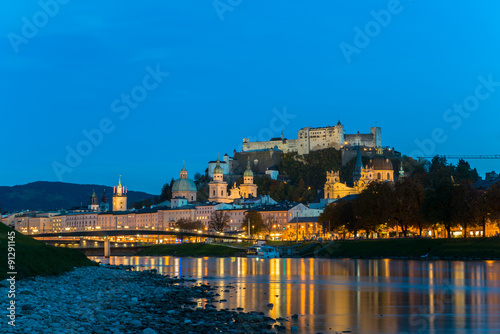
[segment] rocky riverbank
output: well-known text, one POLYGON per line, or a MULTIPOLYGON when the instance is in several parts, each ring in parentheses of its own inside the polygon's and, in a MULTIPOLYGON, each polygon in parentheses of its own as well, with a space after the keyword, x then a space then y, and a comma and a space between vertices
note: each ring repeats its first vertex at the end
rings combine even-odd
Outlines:
MULTIPOLYGON (((267 317, 263 313, 253 312, 247 313, 240 310, 217 310, 213 304, 218 302, 216 290, 220 288, 192 280, 179 279, 158 275, 153 272, 135 272, 112 266, 78 268, 61 276, 39 277, 18 281, 15 299, 16 313, 15 326, 9 326, 5 308, 2 308, 2 318, 1 331, 11 333, 51 333, 55 334, 72 333, 140 333, 144 334, 167 333, 273 333, 283 330, 298 330, 289 325, 285 319, 274 319, 267 317)), ((2 287, 1 295, 7 295, 7 288, 2 287)))

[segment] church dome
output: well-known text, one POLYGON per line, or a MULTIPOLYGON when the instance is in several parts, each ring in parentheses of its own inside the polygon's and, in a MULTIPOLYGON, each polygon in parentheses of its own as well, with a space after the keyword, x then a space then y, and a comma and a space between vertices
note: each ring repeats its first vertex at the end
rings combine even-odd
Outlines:
POLYGON ((217 165, 214 169, 213 174, 223 174, 223 170, 221 166, 219 165, 217 165))
POLYGON ((371 167, 375 170, 393 170, 393 167, 392 162, 388 159, 380 155, 376 155, 371 161, 371 167))
POLYGON ((177 192, 190 191, 196 192, 197 191, 195 183, 191 180, 186 178, 187 179, 177 179, 174 183, 172 189, 173 192, 177 192))
POLYGON ((253 177, 254 175, 251 169, 250 160, 248 160, 247 167, 244 173, 244 177, 253 177))
POLYGON ((220 161, 219 157, 217 157, 216 166, 213 171, 213 174, 223 174, 223 170, 221 166, 220 165, 220 161))
POLYGON ((246 169, 244 173, 244 177, 253 177, 254 175, 251 169, 246 169))

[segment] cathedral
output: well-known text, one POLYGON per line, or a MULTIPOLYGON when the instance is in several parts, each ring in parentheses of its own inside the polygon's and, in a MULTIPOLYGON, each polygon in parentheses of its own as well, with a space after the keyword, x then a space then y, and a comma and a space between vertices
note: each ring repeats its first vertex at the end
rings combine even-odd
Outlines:
POLYGON ((195 202, 197 197, 197 188, 195 184, 192 180, 188 178, 188 174, 184 164, 180 173, 180 178, 175 181, 172 187, 172 198, 180 197, 184 197, 186 199, 190 202, 195 202))
POLYGON ((213 179, 209 184, 209 201, 220 203, 231 203, 236 199, 242 198, 257 197, 257 185, 254 184, 253 179, 254 175, 250 164, 250 160, 248 160, 246 169, 243 175, 243 182, 238 188, 235 182, 229 193, 227 190, 227 182, 224 181, 224 172, 220 164, 220 160, 218 156, 216 163, 216 165, 213 171, 213 179))
POLYGON ((357 151, 356 161, 353 173, 353 180, 352 184, 342 183, 339 178, 339 171, 335 172, 333 171, 327 172, 327 179, 324 190, 324 199, 335 199, 342 198, 348 195, 360 194, 372 181, 382 181, 394 182, 394 172, 392 162, 383 156, 382 148, 378 146, 376 156, 371 160, 367 166, 363 166, 361 156, 360 147, 358 144, 357 151))

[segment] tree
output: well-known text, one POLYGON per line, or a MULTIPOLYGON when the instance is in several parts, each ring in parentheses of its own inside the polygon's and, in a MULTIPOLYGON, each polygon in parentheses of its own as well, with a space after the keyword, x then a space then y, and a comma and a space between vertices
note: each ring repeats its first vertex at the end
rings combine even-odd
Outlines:
POLYGON ((172 197, 172 186, 175 181, 172 177, 172 179, 169 185, 169 183, 165 183, 162 188, 160 197, 160 201, 163 202, 171 199, 172 197))
MULTIPOLYGON (((487 217, 491 220, 496 220, 500 219, 500 182, 494 184, 487 190, 486 195, 487 209, 489 214, 491 214, 487 217)), ((485 232, 483 232, 483 235, 485 235, 485 232)))
POLYGON ((399 225, 402 230, 404 237, 406 237, 408 232, 409 227, 413 226, 419 228, 419 235, 422 236, 423 222, 420 218, 420 211, 424 195, 424 190, 422 186, 409 178, 404 178, 395 182, 392 205, 392 221, 396 223, 396 229, 399 225))
POLYGON ((323 212, 319 217, 319 221, 323 222, 326 226, 330 225, 330 231, 343 232, 343 238, 345 238, 345 232, 347 231, 351 232, 355 237, 359 229, 360 229, 359 222, 354 214, 353 206, 353 202, 351 201, 341 199, 333 203, 328 204, 323 212))
POLYGON ((438 186, 444 182, 451 182, 454 170, 452 165, 447 163, 446 157, 435 155, 437 156, 433 157, 428 168, 427 176, 424 182, 424 187, 436 189, 438 186))
POLYGON ((143 208, 147 208, 154 204, 154 203, 153 199, 145 199, 141 201, 132 202, 134 203, 130 204, 129 208, 134 208, 138 210, 143 208))
POLYGON ((358 220, 359 219, 363 229, 366 230, 368 238, 369 232, 377 232, 382 224, 386 224, 393 216, 391 211, 392 209, 392 185, 387 182, 371 182, 367 187, 354 202, 354 212, 358 220))
POLYGON ((180 218, 176 223, 176 227, 180 229, 189 230, 203 229, 202 228, 202 224, 199 220, 197 221, 192 221, 184 218, 180 218))
POLYGON ((229 220, 229 215, 225 212, 221 210, 218 210, 213 212, 208 223, 208 225, 209 229, 218 232, 222 232, 227 228, 229 220))
POLYGON ((470 164, 462 159, 459 159, 457 165, 454 170, 454 177, 455 181, 459 182, 462 181, 468 181, 472 183, 477 181, 479 178, 478 174, 476 169, 471 169, 470 164))
POLYGON ((468 228, 476 226, 476 219, 473 206, 475 204, 476 190, 469 184, 463 183, 454 187, 451 198, 451 216, 454 223, 461 226, 463 231, 463 236, 465 239, 468 235, 468 228))
POLYGON ((486 224, 490 216, 490 207, 488 201, 488 197, 487 192, 474 188, 473 187, 472 205, 471 203, 472 211, 472 215, 477 225, 482 227, 483 237, 486 236, 486 224))
POLYGON ((253 235, 258 234, 263 230, 264 226, 262 215, 258 212, 254 210, 249 210, 251 211, 248 211, 245 217, 241 226, 243 229, 248 230, 248 222, 250 221, 250 225, 251 230, 249 231, 249 235, 253 235))
POLYGON ((447 232, 447 237, 451 239, 451 228, 456 225, 452 218, 452 200, 453 184, 449 181, 444 181, 439 184, 436 189, 428 189, 425 193, 422 205, 422 214, 424 219, 434 224, 443 224, 447 232))
POLYGON ((194 181, 197 182, 203 181, 204 180, 204 176, 202 179, 202 175, 198 172, 197 172, 194 177, 194 181))
MULTIPOLYGON (((274 218, 269 218, 264 220, 263 221, 262 226, 265 233, 270 234, 275 230, 278 223, 278 221, 274 218)), ((246 226, 248 227, 248 221, 246 226)))

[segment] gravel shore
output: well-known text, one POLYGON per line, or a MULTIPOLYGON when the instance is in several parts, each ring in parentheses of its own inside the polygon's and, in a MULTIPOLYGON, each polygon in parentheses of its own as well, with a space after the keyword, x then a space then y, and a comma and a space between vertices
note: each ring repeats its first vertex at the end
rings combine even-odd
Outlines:
MULTIPOLYGON (((275 333, 286 329, 290 330, 285 321, 277 321, 258 312, 247 313, 240 311, 218 310, 212 304, 218 302, 215 291, 218 287, 212 287, 199 282, 167 277, 150 272, 134 272, 111 266, 78 268, 61 276, 26 279, 17 282, 15 327, 8 325, 7 311, 2 307, 2 321, 0 332, 19 333, 103 333, 140 333, 144 334, 169 333, 275 333)), ((2 287, 1 295, 7 295, 7 288, 2 287)))

